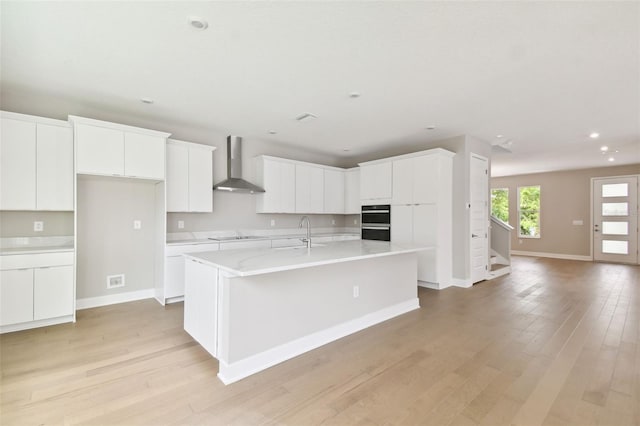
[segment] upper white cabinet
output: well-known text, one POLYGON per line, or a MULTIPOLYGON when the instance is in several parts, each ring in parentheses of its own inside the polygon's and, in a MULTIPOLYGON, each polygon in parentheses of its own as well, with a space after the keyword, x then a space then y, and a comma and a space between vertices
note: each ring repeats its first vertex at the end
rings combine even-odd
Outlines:
POLYGON ((345 171, 337 169, 324 169, 324 212, 331 214, 345 214, 345 171))
POLYGON ((304 164, 295 164, 295 181, 296 185, 295 194, 295 209, 296 213, 319 213, 324 212, 324 172, 323 168, 304 164))
POLYGON ((360 193, 360 172, 359 168, 347 169, 344 173, 345 181, 344 204, 345 202, 345 214, 360 214, 361 210, 360 193))
POLYGON ((70 116, 69 119, 74 123, 76 154, 76 173, 130 177, 159 180, 165 180, 165 142, 169 134, 145 129, 78 117, 70 116))
POLYGON ((261 187, 265 189, 264 193, 257 194, 256 207, 258 213, 295 213, 296 203, 296 184, 295 163, 288 160, 265 156, 256 157, 256 183, 261 187))
POLYGON ((380 160, 372 162, 364 163, 360 164, 360 198, 362 203, 375 203, 386 202, 392 198, 392 161, 380 160))
POLYGON ((440 167, 439 157, 436 155, 424 155, 416 157, 399 159, 393 161, 392 194, 392 204, 396 205, 407 204, 413 204, 434 203, 437 201, 440 167))
POLYGON ((13 113, 2 112, 0 144, 0 210, 73 210, 73 142, 71 129, 68 122, 13 113))
POLYGON ((216 148, 209 146, 168 139, 166 148, 167 156, 166 194, 167 212, 213 212, 212 167, 212 158, 211 154, 216 148))

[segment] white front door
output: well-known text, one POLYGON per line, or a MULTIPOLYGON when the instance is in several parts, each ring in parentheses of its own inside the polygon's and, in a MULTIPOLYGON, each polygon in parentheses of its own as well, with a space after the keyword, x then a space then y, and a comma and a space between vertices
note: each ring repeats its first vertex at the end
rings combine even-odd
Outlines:
POLYGON ((471 158, 470 173, 470 223, 471 239, 470 246, 471 278, 472 284, 487 279, 489 261, 488 238, 488 196, 489 192, 488 177, 488 159, 472 154, 471 158))
POLYGON ((634 264, 639 263, 638 252, 638 175, 629 177, 607 178, 597 178, 593 180, 593 244, 595 261, 630 263, 634 264))

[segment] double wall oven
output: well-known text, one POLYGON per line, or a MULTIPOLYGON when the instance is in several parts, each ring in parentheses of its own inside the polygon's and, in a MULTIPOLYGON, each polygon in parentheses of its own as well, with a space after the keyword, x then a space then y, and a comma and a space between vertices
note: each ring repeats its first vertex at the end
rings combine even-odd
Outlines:
POLYGON ((391 205, 367 205, 362 206, 361 215, 361 238, 364 240, 369 240, 390 241, 391 237, 391 205))

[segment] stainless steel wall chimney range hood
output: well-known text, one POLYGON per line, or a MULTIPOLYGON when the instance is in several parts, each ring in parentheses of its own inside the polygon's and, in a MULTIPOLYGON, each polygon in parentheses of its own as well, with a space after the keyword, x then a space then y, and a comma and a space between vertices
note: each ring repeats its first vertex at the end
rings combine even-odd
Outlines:
POLYGON ((242 193, 258 193, 265 192, 265 190, 243 179, 242 178, 242 167, 241 148, 242 138, 237 136, 227 136, 227 179, 213 186, 214 190, 242 193))

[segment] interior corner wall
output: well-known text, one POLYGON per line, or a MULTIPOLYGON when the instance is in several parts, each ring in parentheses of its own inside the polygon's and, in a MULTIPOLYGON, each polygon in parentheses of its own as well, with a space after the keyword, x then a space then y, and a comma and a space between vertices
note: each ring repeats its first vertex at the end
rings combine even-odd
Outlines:
POLYGON ((591 220, 591 178, 600 177, 608 177, 640 174, 640 164, 564 171, 500 177, 491 178, 491 188, 509 188, 509 222, 515 228, 511 235, 512 250, 518 251, 573 256, 591 256, 592 225, 591 220), (532 186, 541 185, 541 235, 540 239, 518 238, 517 201, 517 189, 521 186, 532 186), (581 220, 583 225, 574 225, 573 220, 581 220))
POLYGON ((156 241, 155 228, 155 182, 137 179, 79 176, 77 183, 77 252, 76 298, 82 299, 150 289, 154 288, 154 248, 156 241), (106 280, 107 275, 125 274, 125 287, 107 289, 106 280), (138 230, 133 229, 133 220, 140 220, 143 226, 138 230))

